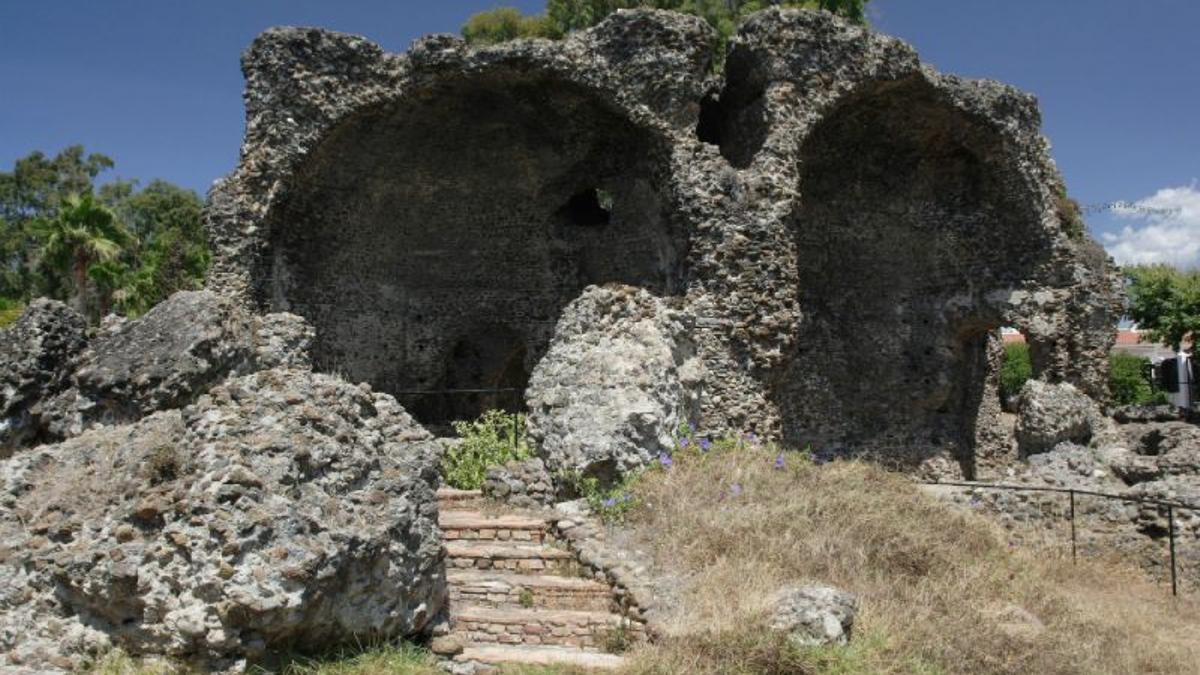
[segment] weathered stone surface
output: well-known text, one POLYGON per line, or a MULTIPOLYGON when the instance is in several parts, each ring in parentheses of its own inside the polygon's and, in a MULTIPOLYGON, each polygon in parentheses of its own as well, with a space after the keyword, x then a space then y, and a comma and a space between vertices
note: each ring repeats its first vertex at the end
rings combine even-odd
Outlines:
POLYGON ((1037 380, 1030 380, 1023 387, 1020 395, 1016 436, 1022 457, 1047 451, 1064 442, 1088 445, 1104 427, 1105 421, 1097 403, 1069 384, 1050 384, 1037 380))
POLYGON ((696 416, 703 378, 702 367, 688 333, 692 319, 646 291, 622 286, 592 287, 563 311, 551 348, 532 374, 527 399, 529 405, 528 434, 537 444, 551 474, 577 473, 607 480, 651 463, 662 453, 672 453, 676 429, 696 416))
POLYGON ((308 369, 312 367, 310 350, 315 337, 315 331, 311 324, 302 317, 288 313, 275 313, 254 318, 253 330, 254 334, 255 367, 262 370, 280 367, 308 369))
POLYGON ((302 644, 309 648, 416 633, 439 611, 445 591, 436 518, 436 449, 431 437, 388 396, 308 371, 277 369, 229 380, 185 409, 154 414, 137 423, 96 429, 61 444, 30 450, 0 464, 0 667, 50 665, 116 644, 134 653, 156 653, 220 664, 302 644))
POLYGON ((83 402, 78 405, 85 422, 116 423, 135 420, 154 411, 182 407, 237 370, 246 366, 252 358, 250 316, 239 306, 208 291, 176 293, 138 319, 126 322, 91 345, 74 377, 75 386, 83 402))
POLYGON ((12 325, 0 331, 0 457, 5 457, 18 447, 42 440, 42 425, 39 419, 41 402, 56 395, 69 385, 69 377, 78 356, 87 344, 86 321, 76 312, 61 302, 39 299, 32 302, 12 325))
POLYGON ((909 45, 821 13, 772 9, 752 16, 732 39, 722 81, 711 76, 711 31, 697 18, 646 10, 619 12, 598 26, 557 41, 530 39, 476 49, 449 35, 420 39, 407 54, 388 54, 364 39, 313 29, 274 29, 257 38, 245 55, 247 125, 240 165, 211 193, 206 221, 216 251, 210 287, 262 312, 287 311, 307 318, 316 329, 313 364, 395 394, 429 424, 470 416, 505 399, 407 394, 447 389, 525 388, 569 306, 588 286, 622 282, 668 298, 697 319, 689 335, 708 375, 699 423, 712 432, 747 432, 836 453, 868 452, 910 467, 945 465, 972 476, 977 452, 991 461, 1007 452, 1007 438, 987 433, 999 412, 990 404, 995 329, 1013 325, 1027 334, 1038 379, 1072 383, 1090 396, 1104 398, 1107 353, 1120 309, 1118 278, 1110 262, 1071 217, 1033 97, 997 83, 941 75, 924 66, 909 45))
POLYGON ((851 638, 854 616, 857 609, 857 598, 852 594, 829 586, 807 586, 780 590, 772 601, 773 608, 769 626, 774 630, 787 634, 790 641, 802 648, 832 644, 846 644, 851 638))
POLYGON ((541 458, 535 457, 521 461, 511 461, 500 467, 492 467, 487 470, 482 491, 485 496, 520 507, 531 507, 552 505, 556 500, 555 481, 541 458))

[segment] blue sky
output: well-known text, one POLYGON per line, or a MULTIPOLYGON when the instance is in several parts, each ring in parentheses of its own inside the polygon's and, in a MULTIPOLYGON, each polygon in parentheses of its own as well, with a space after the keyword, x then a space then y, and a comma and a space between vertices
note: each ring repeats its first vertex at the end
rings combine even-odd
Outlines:
MULTIPOLYGON (((869 7, 874 28, 910 41, 926 60, 945 72, 1003 80, 1039 96, 1046 132, 1071 193, 1085 206, 1129 202, 1130 207, 1098 211, 1087 216, 1093 231, 1120 259, 1200 264, 1200 42, 1200 4, 1192 0, 1003 0, 874 0, 869 7)), ((498 4, 487 0, 436 1, 196 0, 5 0, 0 11, 0 167, 37 148, 50 153, 75 142, 115 158, 118 177, 161 178, 204 192, 212 180, 234 168, 242 132, 240 52, 259 31, 276 24, 316 25, 367 36, 392 51, 404 50, 421 33, 457 31, 466 15, 498 4)), ((541 8, 540 0, 514 0, 504 3, 531 12, 541 8)))

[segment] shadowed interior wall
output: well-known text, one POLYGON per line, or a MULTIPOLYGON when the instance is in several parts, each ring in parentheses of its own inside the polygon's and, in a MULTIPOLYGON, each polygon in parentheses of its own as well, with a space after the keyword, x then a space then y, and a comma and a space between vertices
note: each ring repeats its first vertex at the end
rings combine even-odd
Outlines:
MULTIPOLYGON (((616 113, 601 99, 562 82, 493 72, 485 77, 444 82, 409 94, 399 103, 361 113, 333 131, 298 172, 269 220, 271 230, 256 293, 262 307, 299 313, 316 324, 316 365, 387 392, 523 386, 546 347, 561 309, 587 285, 615 281, 641 286, 661 295, 678 292, 684 238, 673 225, 659 184, 666 146, 616 113)), ((509 405, 514 397, 400 396, 425 424, 472 417, 485 407, 509 405)))
POLYGON ((783 417, 785 440, 799 446, 810 443, 820 450, 868 450, 901 463, 916 463, 941 451, 958 458, 969 476, 974 428, 987 367, 986 334, 1003 324, 1003 309, 994 290, 1015 288, 1045 256, 1048 245, 1036 212, 1028 207, 1028 189, 1012 170, 992 164, 998 138, 965 114, 940 101, 935 90, 916 79, 879 85, 845 103, 814 130, 802 153, 801 206, 791 221, 799 269, 798 300, 803 313, 794 351, 773 389, 783 417))

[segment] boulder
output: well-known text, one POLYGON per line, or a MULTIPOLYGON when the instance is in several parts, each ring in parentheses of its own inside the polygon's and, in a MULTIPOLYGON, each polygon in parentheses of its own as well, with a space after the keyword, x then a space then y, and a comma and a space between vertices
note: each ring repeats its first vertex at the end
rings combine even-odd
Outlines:
POLYGON ((1038 380, 1029 380, 1021 390, 1016 429, 1016 437, 1021 456, 1026 457, 1051 450, 1060 443, 1068 442, 1086 446, 1098 435, 1106 431, 1107 425, 1097 403, 1069 383, 1052 384, 1038 380))
POLYGON ((136 420, 151 412, 181 407, 191 402, 210 387, 246 365, 252 358, 250 315, 232 302, 208 291, 178 292, 136 320, 124 322, 97 339, 73 376, 81 400, 77 405, 85 422, 116 423, 136 420))
POLYGON ((693 321, 688 314, 674 309, 645 290, 624 286, 591 286, 564 310, 547 354, 534 369, 527 392, 528 432, 551 474, 577 473, 609 480, 653 462, 659 454, 673 450, 674 434, 681 424, 695 419, 704 373, 688 331, 693 321))
POLYGON ((445 591, 435 493, 437 448, 433 439, 390 397, 311 371, 275 369, 229 380, 183 410, 155 413, 136 423, 95 429, 62 443, 21 453, 0 466, 0 667, 78 667, 82 655, 118 646, 133 654, 160 654, 220 667, 297 645, 316 650, 362 640, 394 638, 421 632, 441 608, 445 591))
POLYGON ((5 457, 19 447, 41 441, 41 431, 39 403, 57 394, 67 386, 75 360, 87 343, 87 325, 82 316, 61 302, 43 299, 33 301, 13 324, 0 332, 0 457, 5 457))
POLYGON ((853 594, 828 586, 787 587, 778 592, 772 601, 771 629, 786 634, 789 640, 798 647, 804 648, 832 644, 846 644, 850 638, 858 600, 853 594))

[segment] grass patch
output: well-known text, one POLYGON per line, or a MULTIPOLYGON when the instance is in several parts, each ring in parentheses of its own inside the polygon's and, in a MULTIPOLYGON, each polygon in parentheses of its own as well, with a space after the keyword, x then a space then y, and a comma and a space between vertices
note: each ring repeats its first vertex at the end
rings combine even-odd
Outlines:
POLYGON ((635 545, 653 551, 657 567, 684 579, 669 627, 678 637, 632 652, 632 673, 1191 673, 1200 659, 1200 606, 1191 598, 1175 600, 1132 568, 1095 560, 1074 565, 1059 552, 1013 546, 1000 528, 985 518, 951 508, 924 494, 903 477, 863 463, 838 462, 817 466, 799 454, 760 450, 714 451, 701 454, 677 453, 671 469, 647 472, 634 488, 640 505, 628 518, 635 545), (852 643, 844 648, 795 650, 764 629, 770 595, 786 584, 826 582, 858 594, 860 602, 852 643), (1012 616, 1032 616, 1033 626, 1012 620, 1012 616))
POLYGON ((428 650, 406 643, 398 645, 383 645, 363 650, 350 650, 316 658, 293 658, 276 671, 284 675, 439 675, 445 672, 437 666, 437 660, 428 650))

